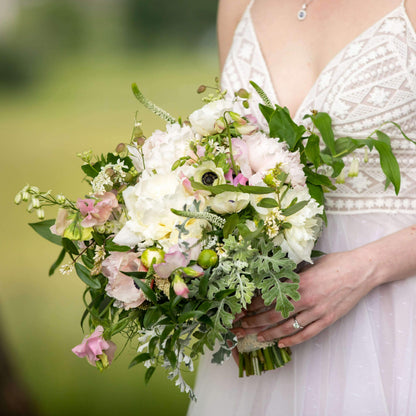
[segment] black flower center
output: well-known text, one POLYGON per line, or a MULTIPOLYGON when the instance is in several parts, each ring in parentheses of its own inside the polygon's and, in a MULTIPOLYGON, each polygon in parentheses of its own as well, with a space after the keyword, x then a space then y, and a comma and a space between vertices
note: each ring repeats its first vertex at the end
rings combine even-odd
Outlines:
POLYGON ((209 186, 213 185, 213 184, 218 177, 216 173, 211 171, 208 171, 202 175, 202 183, 207 186, 209 186))

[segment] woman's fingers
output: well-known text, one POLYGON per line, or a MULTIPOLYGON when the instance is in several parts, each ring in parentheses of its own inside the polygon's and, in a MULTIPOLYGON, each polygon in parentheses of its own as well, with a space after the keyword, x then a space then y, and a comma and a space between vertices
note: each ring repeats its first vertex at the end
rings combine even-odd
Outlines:
POLYGON ((316 320, 316 316, 312 313, 308 311, 305 311, 292 316, 286 320, 281 322, 276 325, 269 327, 262 331, 259 331, 258 336, 258 341, 269 341, 290 336, 299 331, 305 329, 308 325, 316 320), (295 323, 295 319, 299 326, 299 328, 296 327, 295 323))

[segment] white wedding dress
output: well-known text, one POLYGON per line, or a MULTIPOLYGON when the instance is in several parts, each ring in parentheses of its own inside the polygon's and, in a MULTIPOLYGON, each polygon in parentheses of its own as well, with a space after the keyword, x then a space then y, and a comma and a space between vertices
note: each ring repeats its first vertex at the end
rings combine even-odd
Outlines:
MULTIPOLYGON (((312 339, 293 348, 292 361, 284 367, 258 376, 239 379, 237 367, 232 358, 222 365, 211 364, 209 352, 201 359, 195 390, 198 400, 190 405, 188 416, 280 416, 358 416, 363 415, 386 416, 416 416, 416 277, 380 286, 367 295, 344 317, 312 339)), ((303 115, 313 109, 327 112, 332 116, 335 135, 364 138, 387 120, 398 122, 409 137, 416 139, 416 33, 406 13, 405 4, 401 4, 342 49, 325 68, 304 100, 294 118, 296 122, 301 122, 303 115)), ((401 167, 402 183, 400 195, 396 197, 391 187, 384 192, 384 180, 376 154, 371 153, 368 163, 361 163, 358 177, 349 179, 334 192, 327 196, 328 225, 319 241, 319 248, 326 252, 350 250, 416 223, 416 146, 403 138, 396 129, 385 126, 384 130, 390 134, 395 154, 401 167)), ((263 88, 273 102, 277 103, 276 94, 252 24, 249 4, 238 26, 222 75, 222 85, 229 91, 236 91, 253 80, 263 88)), ((257 116, 261 119, 258 109, 253 109, 257 116)))

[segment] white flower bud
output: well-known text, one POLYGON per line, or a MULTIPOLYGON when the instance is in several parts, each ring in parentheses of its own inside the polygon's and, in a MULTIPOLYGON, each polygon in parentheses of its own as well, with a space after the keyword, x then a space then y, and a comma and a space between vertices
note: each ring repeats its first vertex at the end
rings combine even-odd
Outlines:
POLYGON ((339 175, 336 180, 336 183, 339 184, 344 184, 345 182, 345 168, 344 168, 339 175))
POLYGON ((22 194, 22 200, 26 202, 27 200, 28 202, 29 197, 29 193, 26 191, 22 191, 21 196, 22 194))
POLYGON ((36 212, 37 214, 38 219, 44 219, 45 217, 45 213, 43 208, 38 208, 36 212))
POLYGON ((29 190, 34 193, 37 194, 40 192, 39 188, 35 186, 30 186, 29 190))
POLYGON ((369 148, 365 147, 364 154, 364 163, 367 163, 368 161, 368 149, 369 148))
POLYGON ((20 191, 15 197, 14 201, 16 205, 19 205, 22 200, 22 194, 20 191))
POLYGON ((32 200, 31 198, 33 208, 37 208, 36 209, 40 208, 40 202, 38 198, 34 197, 32 197, 32 200))
POLYGON ((354 177, 358 176, 359 170, 359 160, 356 158, 354 158, 351 163, 350 168, 348 174, 349 177, 354 177))

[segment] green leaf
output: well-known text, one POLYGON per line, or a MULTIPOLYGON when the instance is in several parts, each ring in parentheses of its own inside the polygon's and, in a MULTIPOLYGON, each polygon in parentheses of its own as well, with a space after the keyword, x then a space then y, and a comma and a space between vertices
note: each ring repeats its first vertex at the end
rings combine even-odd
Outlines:
POLYGON ((126 252, 131 250, 131 248, 127 246, 121 246, 113 242, 113 239, 112 239, 105 241, 105 247, 107 251, 112 252, 126 252))
POLYGON ((95 178, 99 173, 100 169, 98 167, 98 170, 94 167, 96 164, 94 166, 87 164, 83 165, 82 164, 81 168, 86 175, 92 177, 90 178, 95 178))
POLYGON ((226 298, 230 295, 235 293, 235 289, 234 288, 232 289, 227 289, 220 291, 215 294, 215 300, 221 300, 226 298))
POLYGON ((66 253, 65 249, 62 249, 57 259, 52 265, 49 270, 49 276, 53 275, 57 268, 62 262, 64 258, 66 253))
POLYGON ((299 126, 291 120, 290 114, 287 108, 283 108, 279 106, 276 106, 276 109, 271 116, 269 121, 270 137, 276 137, 288 144, 289 150, 293 151, 301 138, 305 130, 305 126, 299 126))
POLYGON ((125 274, 131 277, 134 277, 140 279, 145 279, 147 275, 147 272, 123 272, 123 274, 125 274))
POLYGON ((296 213, 302 209, 307 205, 309 201, 301 201, 283 210, 282 211, 282 215, 288 217, 296 213))
POLYGON ((90 287, 94 289, 100 289, 101 285, 99 281, 91 279, 90 273, 88 269, 86 267, 79 263, 75 263, 75 266, 76 272, 79 278, 86 284, 90 287))
POLYGON ((81 257, 84 264, 88 269, 92 269, 94 266, 94 260, 90 258, 86 255, 82 255, 82 257, 81 257))
POLYGON ((325 200, 324 197, 324 193, 322 187, 318 185, 315 185, 309 182, 307 182, 308 189, 311 196, 313 198, 317 201, 319 205, 324 205, 325 200))
POLYGON ((377 150, 379 154, 380 158, 380 164, 383 171, 389 181, 393 184, 395 191, 396 195, 399 193, 401 180, 400 177, 400 170, 399 165, 396 158, 393 153, 389 145, 384 142, 374 140, 374 146, 377 150))
POLYGON ((274 208, 279 206, 278 202, 275 199, 271 198, 262 198, 258 204, 257 202, 257 206, 259 207, 268 208, 274 208))
POLYGON ((224 238, 225 238, 234 231, 240 221, 239 215, 236 212, 228 217, 224 225, 223 232, 223 234, 224 238))
POLYGON ((157 299, 155 294, 151 288, 145 283, 143 281, 136 277, 132 276, 132 278, 137 286, 142 290, 148 300, 155 304, 157 304, 157 299))
POLYGON ((334 135, 332 128, 332 121, 330 117, 327 113, 321 112, 316 113, 310 116, 315 126, 317 127, 321 134, 323 141, 330 151, 332 155, 336 155, 334 135))
POLYGON ((79 253, 78 249, 74 243, 70 240, 67 238, 62 238, 62 244, 65 250, 70 253, 76 255, 80 254, 79 253))
POLYGON ((191 311, 181 314, 178 320, 178 321, 180 324, 190 319, 197 319, 204 315, 204 312, 197 310, 193 310, 195 311, 191 311))
POLYGON ((359 147, 360 147, 358 143, 353 139, 350 137, 341 137, 335 140, 335 151, 336 157, 343 157, 349 154, 355 150, 359 147))
POLYGON ((50 231, 50 227, 54 225, 55 224, 55 220, 46 220, 35 223, 31 223, 29 224, 32 228, 36 232, 41 236, 49 241, 53 243, 61 246, 62 244, 62 237, 59 236, 54 234, 50 231))
POLYGON ((267 122, 268 124, 274 111, 274 108, 270 107, 272 106, 268 106, 261 104, 259 104, 259 108, 267 122))
POLYGON ((391 149, 391 141, 389 136, 383 132, 379 130, 375 130, 376 134, 379 140, 379 141, 383 142, 389 146, 391 149))
POLYGON ((304 171, 306 176, 307 176, 307 182, 316 185, 324 186, 335 191, 336 187, 326 175, 319 174, 314 172, 310 169, 308 167, 304 167, 304 171))
POLYGON ((205 273, 200 279, 198 291, 199 295, 203 298, 206 296, 208 288, 209 282, 209 278, 205 273))
POLYGON ((129 324, 131 322, 130 318, 126 318, 117 322, 115 325, 111 327, 111 336, 113 336, 124 330, 129 324))
MULTIPOLYGON (((149 353, 142 353, 133 358, 133 359, 130 363, 128 368, 131 368, 136 365, 149 360, 151 359, 151 357, 149 353)), ((150 368, 152 368, 151 366, 150 368)))
POLYGON ((153 307, 147 310, 146 313, 144 317, 143 324, 145 328, 149 329, 158 321, 162 314, 161 310, 157 308, 153 307))
POLYGON ((210 186, 205 185, 199 182, 197 182, 192 179, 190 180, 192 187, 196 190, 205 190, 215 195, 220 194, 224 192, 239 192, 253 194, 267 194, 276 191, 272 188, 264 186, 257 186, 239 185, 235 186, 227 184, 220 185, 210 186))
POLYGON ((315 168, 319 167, 321 160, 319 142, 320 141, 319 137, 315 134, 311 134, 308 139, 305 148, 305 153, 308 160, 313 164, 315 168))

